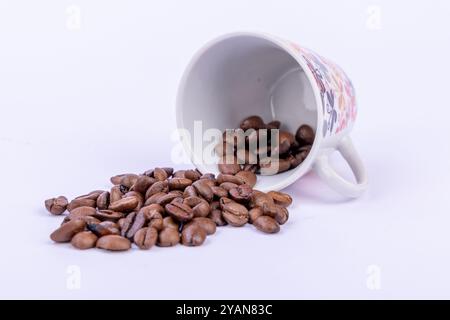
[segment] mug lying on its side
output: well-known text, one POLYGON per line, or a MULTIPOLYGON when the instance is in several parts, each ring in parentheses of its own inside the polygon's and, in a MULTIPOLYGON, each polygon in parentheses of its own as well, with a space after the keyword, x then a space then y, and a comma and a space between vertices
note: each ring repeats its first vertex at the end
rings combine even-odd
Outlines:
MULTIPOLYGON (((367 177, 363 164, 355 149, 349 136, 356 117, 356 103, 353 85, 340 67, 310 50, 270 35, 243 32, 225 35, 207 44, 193 57, 182 78, 179 88, 177 100, 177 125, 194 135, 194 122, 201 121, 203 129, 215 128, 222 130, 233 128, 244 118, 251 115, 259 115, 267 122, 278 120, 284 124, 283 129, 294 133, 301 124, 307 124, 317 132, 309 156, 296 168, 276 175, 259 177, 256 188, 262 191, 279 190, 291 184, 312 169, 335 190, 348 197, 358 197, 367 189, 367 177), (329 155, 336 150, 340 152, 351 168, 356 179, 356 183, 344 179, 329 165, 329 155)), ((183 144, 195 166, 202 172, 218 173, 218 169, 216 164, 205 161, 202 150, 196 150, 189 141, 183 139, 183 144)))

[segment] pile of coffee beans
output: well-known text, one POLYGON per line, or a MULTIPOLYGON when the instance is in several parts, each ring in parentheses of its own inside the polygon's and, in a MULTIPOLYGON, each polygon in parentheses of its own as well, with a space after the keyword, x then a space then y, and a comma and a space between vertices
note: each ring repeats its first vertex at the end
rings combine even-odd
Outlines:
POLYGON ((222 139, 216 147, 216 151, 220 158, 219 165, 219 171, 224 174, 234 174, 242 170, 264 175, 272 175, 284 172, 300 165, 307 157, 311 149, 315 136, 314 130, 309 125, 301 125, 298 129, 295 135, 287 131, 280 130, 281 124, 279 121, 273 121, 266 124, 260 116, 250 116, 241 121, 238 129, 228 129, 223 132, 222 139))
POLYGON ((289 213, 286 208, 293 202, 289 194, 273 191, 266 193, 253 189, 256 183, 257 177, 252 171, 239 171, 232 174, 203 174, 196 170, 183 170, 175 171, 171 168, 156 168, 140 174, 123 174, 114 176, 110 179, 113 185, 109 191, 97 190, 78 197, 69 202, 65 196, 45 200, 45 206, 52 215, 65 215, 62 224, 49 236, 52 240, 59 243, 70 242, 75 248, 82 249, 97 248, 114 251, 129 250, 133 244, 141 249, 149 249, 153 246, 170 247, 180 243, 187 246, 198 246, 203 244, 208 235, 214 234, 217 227, 228 225, 240 227, 248 223, 252 224, 259 230, 266 233, 276 233, 288 219, 289 213))

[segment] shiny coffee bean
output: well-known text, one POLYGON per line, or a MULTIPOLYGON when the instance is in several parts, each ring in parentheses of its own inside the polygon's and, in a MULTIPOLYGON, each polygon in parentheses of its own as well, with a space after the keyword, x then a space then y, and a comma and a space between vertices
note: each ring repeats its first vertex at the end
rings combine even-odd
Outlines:
POLYGON ((259 207, 255 207, 250 210, 249 211, 249 223, 253 224, 256 219, 264 214, 263 209, 259 207))
POLYGON ((121 179, 126 175, 128 174, 118 174, 120 175, 116 175, 110 178, 110 182, 114 185, 120 185, 121 179))
POLYGON ((187 225, 183 228, 181 235, 181 241, 183 245, 188 246, 199 246, 203 244, 206 238, 207 234, 205 230, 202 227, 195 223, 187 225))
POLYGON ((45 206, 48 211, 52 214, 55 215, 59 215, 63 213, 66 209, 68 205, 68 200, 67 198, 63 196, 59 196, 59 197, 46 200, 45 202, 45 206))
POLYGON ((68 217, 70 220, 74 220, 82 217, 89 216, 94 216, 97 212, 96 208, 83 206, 84 207, 79 207, 72 210, 68 216, 68 217))
POLYGON ((211 235, 215 233, 216 231, 216 223, 212 220, 210 218, 202 217, 196 217, 189 223, 195 223, 199 226, 204 229, 207 234, 207 235, 211 235))
POLYGON ((130 189, 130 191, 134 191, 138 192, 142 194, 145 194, 149 187, 157 181, 155 178, 147 176, 148 175, 140 175, 137 179, 133 186, 130 189))
POLYGON ((266 129, 280 129, 281 125, 281 122, 276 120, 274 121, 272 121, 268 123, 267 122, 266 129))
POLYGON ((194 216, 193 210, 188 206, 182 203, 170 203, 172 204, 167 204, 165 207, 166 212, 172 216, 174 218, 179 221, 187 221, 191 220, 194 216))
POLYGON ((127 174, 121 177, 119 185, 121 185, 126 188, 129 189, 135 184, 139 177, 135 174, 127 174))
POLYGON ((112 187, 110 191, 110 204, 111 204, 123 198, 124 193, 122 193, 120 186, 121 185, 117 185, 113 187, 112 187))
POLYGON ((129 212, 133 211, 137 207, 139 203, 139 199, 136 197, 132 196, 130 197, 125 197, 115 202, 110 204, 109 209, 110 210, 120 212, 129 212))
POLYGON ((272 198, 275 204, 285 207, 287 207, 292 204, 292 197, 286 193, 275 191, 271 191, 266 194, 272 198))
POLYGON ((100 223, 88 223, 87 225, 87 229, 91 231, 96 235, 100 237, 107 235, 119 235, 120 233, 119 229, 119 225, 111 221, 104 221, 100 223))
POLYGON ((221 183, 220 186, 222 188, 228 192, 232 189, 238 187, 238 184, 237 184, 230 182, 223 182, 225 183, 221 183))
POLYGON ((96 202, 97 208, 100 210, 104 210, 108 209, 110 201, 110 192, 106 191, 102 193, 101 193, 97 199, 96 202))
POLYGON ((226 158, 220 162, 224 162, 218 164, 219 171, 224 174, 230 175, 234 175, 235 174, 241 170, 241 166, 237 163, 237 159, 235 163, 227 163, 226 158))
POLYGON ((230 182, 239 185, 244 183, 244 181, 238 176, 231 175, 227 174, 219 174, 217 177, 217 183, 219 183, 219 185, 225 182, 230 182))
POLYGON ((131 243, 127 238, 117 235, 109 235, 101 237, 97 240, 96 247, 98 248, 107 250, 112 251, 125 251, 130 249, 131 247, 131 243))
POLYGON ((87 199, 81 198, 83 199, 75 199, 70 202, 67 207, 67 210, 70 212, 75 209, 79 207, 86 206, 95 208, 96 206, 96 200, 91 199, 87 199))
POLYGON ((84 199, 97 200, 98 196, 104 192, 103 190, 96 190, 81 196, 79 196, 74 199, 84 199))
POLYGON ((95 234, 90 231, 83 231, 78 233, 71 239, 71 243, 75 248, 83 250, 88 249, 95 247, 98 238, 95 234))
POLYGON ((268 216, 263 215, 259 217, 252 224, 259 230, 266 233, 276 233, 280 231, 280 228, 277 222, 272 218, 268 216))
POLYGON ((231 198, 235 201, 240 203, 244 203, 250 200, 253 190, 249 185, 245 184, 244 184, 234 188, 230 189, 229 192, 231 198))
POLYGON ((192 184, 192 180, 185 178, 173 178, 168 181, 169 189, 172 190, 184 190, 184 189, 192 184))
POLYGON ((222 197, 227 197, 228 195, 228 191, 225 189, 219 186, 211 186, 211 190, 212 190, 215 197, 219 199, 222 197))
POLYGON ((94 216, 96 218, 105 221, 117 221, 125 216, 124 215, 123 213, 110 210, 98 210, 94 216))
POLYGON ((179 197, 179 195, 172 193, 168 193, 170 194, 165 194, 165 195, 158 198, 156 202, 158 204, 162 206, 164 206, 169 203, 173 201, 175 198, 179 197))
POLYGON ((239 178, 240 178, 243 183, 248 185, 253 188, 255 186, 257 179, 256 174, 250 171, 239 171, 235 176, 239 178))
POLYGON ((149 228, 145 227, 138 230, 134 235, 134 242, 140 249, 147 250, 149 249, 156 244, 158 237, 158 232, 155 228, 151 227, 149 228))
POLYGON ((158 181, 151 185, 148 189, 145 195, 145 199, 147 199, 153 195, 161 192, 166 193, 169 191, 168 182, 167 180, 163 181, 158 181))
MULTIPOLYGON (((137 231, 143 228, 147 221, 147 217, 146 216, 145 211, 139 211, 134 218, 132 223, 128 229, 125 235, 128 239, 132 239, 137 231)), ((157 215, 158 214, 162 220, 162 218, 158 212, 154 211, 157 215)), ((124 236, 124 232, 122 232, 122 236, 124 236)), ((122 229, 122 231, 124 230, 126 229, 122 229)))
POLYGON ((254 115, 256 116, 252 116, 248 117, 241 121, 240 125, 238 126, 243 130, 254 129, 256 130, 265 128, 266 126, 262 118, 258 116, 254 115))
POLYGON ((264 207, 264 205, 273 205, 275 204, 272 198, 268 195, 267 194, 257 190, 253 190, 249 204, 250 208, 257 207, 264 207))
POLYGON ((194 216, 195 217, 206 217, 209 215, 210 211, 210 206, 208 202, 204 201, 203 201, 192 208, 194 216))
POLYGON ((158 237, 157 245, 161 247, 168 247, 173 246, 179 243, 180 239, 180 235, 179 234, 178 229, 172 228, 168 227, 170 228, 165 228, 161 231, 159 232, 158 237))
POLYGON ((185 198, 193 196, 197 196, 197 193, 195 188, 191 184, 191 186, 186 187, 183 193, 183 197, 185 198))
POLYGON ((50 235, 50 237, 53 241, 58 242, 67 242, 71 241, 72 237, 79 232, 83 231, 86 225, 86 222, 82 220, 72 220, 62 225, 50 235))
POLYGON ((168 228, 173 228, 177 230, 179 229, 179 223, 170 216, 163 218, 163 229, 168 228))
POLYGON ((291 165, 290 161, 285 159, 267 158, 260 162, 260 174, 263 175, 273 175, 284 172, 290 169, 291 165))
POLYGON ((148 198, 147 199, 144 204, 144 206, 147 206, 153 204, 157 204, 159 200, 167 195, 168 194, 163 192, 159 192, 154 194, 148 198))
POLYGON ((168 175, 166 171, 160 168, 155 168, 153 172, 153 176, 155 179, 159 181, 163 181, 167 179, 168 177, 168 175))
POLYGON ((205 200, 209 202, 213 200, 214 194, 210 186, 208 181, 212 181, 213 180, 205 179, 201 179, 193 183, 193 185, 198 194, 204 198, 205 200))
POLYGON ((313 144, 315 136, 314 130, 309 126, 307 125, 303 125, 299 127, 296 133, 296 140, 301 144, 313 144))
POLYGON ((201 179, 211 180, 215 180, 215 175, 211 173, 207 173, 203 174, 200 178, 201 179))
POLYGON ((248 222, 248 211, 246 207, 231 200, 227 198, 221 198, 220 203, 222 211, 222 214, 224 218, 230 225, 238 227, 242 226, 248 222))
POLYGON ((186 170, 185 173, 185 178, 190 180, 192 181, 196 181, 200 179, 201 175, 198 171, 194 170, 186 170))

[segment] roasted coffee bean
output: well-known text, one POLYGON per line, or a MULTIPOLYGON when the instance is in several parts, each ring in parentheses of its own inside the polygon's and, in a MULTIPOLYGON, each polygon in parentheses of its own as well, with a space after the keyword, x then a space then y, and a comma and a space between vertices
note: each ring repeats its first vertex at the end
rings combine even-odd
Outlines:
POLYGON ((285 223, 288 219, 289 215, 288 210, 284 207, 277 205, 266 205, 266 203, 263 207, 264 215, 267 215, 273 218, 281 225, 285 223))
POLYGON ((212 209, 208 217, 209 218, 218 226, 223 226, 227 225, 227 223, 225 219, 223 218, 222 211, 221 209, 212 209))
POLYGON ((193 185, 195 188, 198 194, 203 197, 206 201, 210 202, 213 198, 214 194, 210 186, 208 181, 212 181, 208 179, 201 179, 193 183, 193 185))
POLYGON ((179 229, 179 223, 176 221, 170 216, 163 218, 163 229, 166 228, 173 228, 177 230, 179 229))
POLYGON ((145 199, 147 199, 153 195, 161 192, 166 193, 169 191, 168 182, 167 180, 163 181, 158 181, 151 185, 148 189, 145 195, 145 199))
POLYGON ((123 213, 110 210, 98 210, 94 216, 96 218, 105 221, 116 221, 124 217, 124 215, 123 213))
POLYGON ((100 223, 88 223, 87 225, 87 229, 91 231, 99 237, 107 235, 119 235, 120 233, 118 224, 111 221, 104 221, 100 223))
POLYGON ((155 211, 161 214, 161 215, 165 213, 165 211, 164 207, 158 204, 149 204, 151 205, 144 206, 140 211, 144 212, 144 213, 149 220, 152 219, 153 215, 154 215, 153 211, 155 211))
POLYGON ((186 170, 178 170, 174 172, 172 176, 174 177, 172 178, 185 178, 185 174, 186 170))
POLYGON ((291 164, 289 160, 272 158, 266 158, 260 162, 260 174, 263 175, 272 175, 284 172, 290 169, 291 165, 291 164))
POLYGON ((173 246, 179 243, 180 239, 180 236, 178 231, 179 230, 174 228, 168 227, 159 232, 158 237, 157 245, 163 247, 168 247, 173 246))
POLYGON ((169 189, 172 190, 184 190, 186 187, 191 185, 192 184, 192 180, 185 178, 173 178, 168 181, 169 189))
POLYGON ((87 216, 94 216, 97 212, 96 208, 83 206, 84 207, 79 207, 72 210, 68 216, 69 220, 73 220, 87 216))
POLYGON ((231 200, 227 198, 221 198, 220 203, 222 211, 222 214, 224 218, 230 225, 238 227, 242 226, 248 222, 248 211, 246 207, 231 200))
POLYGON ((186 187, 183 193, 183 197, 184 197, 187 198, 185 197, 197 196, 197 193, 195 188, 191 185, 191 186, 186 187))
POLYGON ((124 194, 121 190, 120 185, 118 185, 113 187, 112 187, 110 191, 110 204, 111 204, 121 199, 123 199, 122 198, 124 194))
POLYGON ((187 221, 191 220, 194 216, 193 210, 187 205, 186 205, 182 203, 170 203, 172 204, 167 204, 165 207, 166 212, 179 221, 187 221))
POLYGON ((172 175, 174 171, 175 170, 171 167, 164 167, 162 168, 165 172, 166 171, 168 177, 172 176, 172 175))
POLYGON ((200 178, 200 179, 209 180, 215 180, 215 175, 211 173, 207 173, 203 174, 200 178))
POLYGON ((314 130, 309 126, 307 125, 303 125, 298 128, 298 129, 295 136, 298 143, 302 145, 307 144, 313 144, 315 136, 314 130))
POLYGON ((203 244, 206 238, 207 234, 205 230, 202 227, 195 223, 193 223, 185 226, 182 231, 181 238, 182 244, 186 246, 199 246, 203 244))
POLYGON ((208 202, 204 201, 201 202, 194 207, 192 208, 194 216, 195 217, 206 217, 209 215, 210 211, 210 206, 208 202))
POLYGON ((267 194, 257 190, 253 190, 249 204, 250 208, 257 207, 264 207, 264 205, 274 205, 274 202, 272 198, 268 195, 267 194))
POLYGON ((194 170, 186 170, 184 176, 185 174, 185 178, 190 180, 192 181, 196 181, 200 179, 201 175, 198 171, 194 170))
POLYGON ((268 216, 263 215, 259 217, 252 224, 259 230, 266 233, 276 233, 280 231, 280 228, 277 222, 272 218, 268 216))
POLYGON ((228 192, 232 189, 238 187, 238 184, 237 184, 230 182, 225 182, 220 184, 220 187, 224 189, 228 192))
POLYGON ((121 180, 125 175, 129 175, 127 174, 118 174, 120 175, 116 175, 110 178, 111 183, 114 185, 119 185, 121 181, 121 180))
POLYGON ((122 176, 119 184, 125 187, 129 190, 136 182, 138 179, 138 175, 134 174, 127 174, 123 176, 122 176))
POLYGON ((139 199, 134 196, 130 196, 132 197, 125 197, 115 202, 110 204, 109 209, 109 210, 121 212, 130 212, 137 208, 137 207, 139 203, 139 199))
POLYGON ((219 186, 211 186, 211 190, 212 190, 215 197, 219 199, 219 198, 223 197, 227 197, 228 193, 228 191, 223 188, 219 186))
POLYGON ((180 190, 172 190, 167 194, 173 194, 179 197, 183 197, 184 195, 184 191, 180 190))
POLYGON ((58 242, 70 242, 73 236, 79 232, 83 231, 86 225, 86 222, 82 220, 72 220, 62 225, 50 235, 50 237, 53 241, 58 242))
POLYGON ((171 193, 170 193, 163 196, 159 197, 156 203, 162 206, 164 206, 172 201, 176 198, 180 196, 179 195, 171 193))
POLYGON ((148 227, 152 227, 159 231, 163 229, 164 228, 163 219, 162 215, 159 213, 155 211, 156 212, 155 214, 150 220, 148 224, 148 227))
POLYGON ((45 206, 48 211, 52 214, 55 215, 59 215, 63 213, 66 209, 68 205, 68 200, 67 198, 63 196, 59 196, 59 197, 46 200, 45 202, 45 206))
POLYGON ((257 179, 256 175, 253 172, 249 171, 239 171, 235 176, 239 178, 243 183, 248 185, 253 188, 255 186, 257 179))
POLYGON ((97 240, 96 247, 102 249, 113 251, 122 251, 129 250, 131 247, 131 243, 127 238, 117 235, 108 235, 102 237, 97 240))
POLYGON ((119 229, 122 229, 126 221, 126 218, 122 218, 117 221, 117 225, 119 226, 119 229))
MULTIPOLYGON (((127 238, 132 239, 137 231, 142 228, 143 228, 147 220, 145 212, 141 211, 139 211, 136 215, 132 224, 128 230, 127 231, 125 235, 127 238)), ((160 214, 155 211, 158 215, 160 214)), ((122 235, 123 236, 124 236, 123 232, 122 235)))
POLYGON ((66 223, 72 220, 81 220, 85 222, 87 223, 85 224, 93 223, 97 223, 97 224, 101 222, 100 220, 92 216, 83 216, 70 218, 69 216, 66 216, 63 221, 61 225, 66 223))
POLYGON ((228 143, 224 141, 220 141, 215 147, 214 149, 217 155, 221 158, 228 156, 230 156, 230 157, 234 155, 234 146, 230 143, 228 143))
POLYGON ((130 229, 133 224, 137 214, 136 212, 132 212, 126 216, 125 220, 121 229, 121 236, 126 237, 127 233, 130 229))
POLYGON ((145 227, 138 230, 134 235, 134 242, 140 249, 147 250, 149 249, 156 244, 158 237, 158 231, 154 228, 150 227, 150 228, 145 227))
POLYGON ((149 187, 157 181, 155 178, 146 176, 147 175, 143 175, 139 176, 134 184, 130 189, 130 191, 134 191, 138 192, 142 194, 145 194, 149 187))
POLYGON ((240 164, 237 163, 237 159, 233 160, 236 162, 232 163, 227 163, 227 158, 224 158, 218 165, 219 171, 224 174, 230 175, 234 175, 235 174, 241 170, 241 168, 240 164))
POLYGON ((190 224, 192 223, 196 223, 199 226, 204 229, 207 234, 207 235, 211 235, 215 233, 216 231, 216 223, 212 220, 210 218, 202 217, 195 217, 190 224))
POLYGON ((232 175, 224 174, 219 174, 216 179, 219 184, 219 185, 225 182, 230 182, 238 185, 243 184, 243 180, 240 177, 232 175))
POLYGON ((244 203, 250 200, 253 191, 251 187, 246 184, 244 184, 237 187, 233 188, 229 190, 230 197, 235 201, 237 202, 244 203))
POLYGON ((292 200, 291 196, 286 193, 275 191, 271 191, 266 194, 272 198, 275 204, 285 207, 287 207, 292 204, 292 200))
POLYGON ((258 207, 255 207, 250 210, 249 211, 249 223, 253 224, 256 219, 264 214, 262 208, 258 207))
POLYGON ((97 199, 96 204, 98 209, 100 210, 104 210, 108 209, 110 201, 110 192, 106 191, 99 195, 99 196, 97 199))
POLYGON ((144 204, 144 206, 148 206, 149 205, 158 203, 159 199, 166 196, 168 194, 163 192, 159 192, 155 194, 154 194, 147 199, 144 204))
POLYGON ((67 209, 70 212, 75 209, 79 207, 86 206, 95 208, 96 206, 96 200, 88 199, 74 199, 68 204, 67 209))
POLYGON ((266 126, 262 118, 258 116, 254 115, 256 116, 252 116, 248 117, 241 121, 240 125, 239 127, 243 130, 254 129, 256 130, 265 128, 266 126))
POLYGON ((104 192, 103 190, 96 190, 81 196, 79 196, 74 199, 84 199, 97 200, 98 196, 104 192))
POLYGON ((266 125, 266 129, 280 129, 281 125, 281 122, 276 120, 270 122, 266 125))
POLYGON ((88 249, 95 247, 96 242, 98 238, 95 234, 90 231, 83 231, 78 233, 71 239, 71 243, 75 248, 83 250, 88 249))
POLYGON ((135 209, 132 210, 135 211, 139 211, 144 205, 144 198, 142 194, 138 192, 134 191, 130 191, 124 195, 124 199, 125 198, 135 197, 138 201, 138 204, 135 209))
POLYGON ((184 204, 187 205, 192 208, 201 203, 202 202, 208 203, 203 199, 199 197, 187 197, 189 198, 185 198, 183 201, 184 204))
POLYGON ((168 175, 166 171, 160 168, 155 168, 153 172, 153 176, 155 179, 159 181, 163 181, 167 179, 168 177, 168 175))

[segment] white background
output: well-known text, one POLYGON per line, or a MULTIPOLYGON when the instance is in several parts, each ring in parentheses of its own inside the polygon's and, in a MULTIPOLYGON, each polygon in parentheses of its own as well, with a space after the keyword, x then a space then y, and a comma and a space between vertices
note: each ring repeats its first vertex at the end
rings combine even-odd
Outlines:
MULTIPOLYGON (((419 1, 344 0, 338 1, 262 1, 198 1, 92 1, 72 0, 12 1, 0 0, 0 216, 0 298, 238 298, 450 298, 450 169, 449 36, 450 4, 447 0, 419 1), (192 54, 208 40, 224 33, 238 30, 263 31, 293 40, 339 63, 353 80, 358 94, 359 116, 352 135, 370 174, 370 190, 357 201, 347 201, 329 189, 312 173, 286 190, 295 196, 290 220, 277 235, 270 236, 259 233, 250 226, 243 229, 222 228, 201 247, 154 248, 149 251, 134 250, 117 254, 98 251, 78 251, 67 245, 53 245, 48 236, 62 220, 51 216, 42 208, 44 199, 61 194, 73 197, 98 188, 109 188, 109 175, 125 172, 140 172, 158 165, 170 165, 172 142, 169 136, 175 127, 174 102, 179 79, 192 54), (71 4, 81 12, 79 29, 70 14, 71 4), (72 281, 78 274, 80 282, 72 281)), ((336 157, 335 166, 348 175, 345 165, 336 157)))

